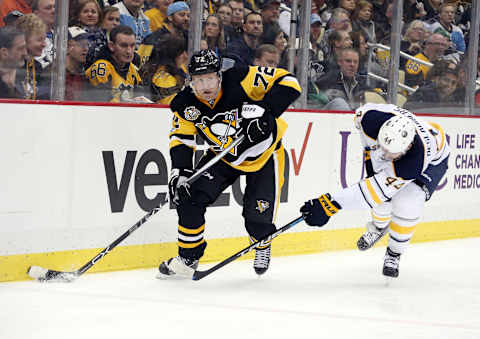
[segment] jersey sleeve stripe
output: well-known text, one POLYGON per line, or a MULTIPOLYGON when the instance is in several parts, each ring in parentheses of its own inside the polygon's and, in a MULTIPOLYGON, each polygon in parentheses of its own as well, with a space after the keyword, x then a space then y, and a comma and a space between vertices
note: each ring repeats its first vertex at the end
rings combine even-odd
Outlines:
POLYGON ((194 149, 196 148, 196 144, 194 141, 182 139, 174 137, 170 140, 170 142, 169 147, 172 148, 180 145, 184 145, 194 149))
POLYGON ((299 92, 301 92, 301 88, 297 80, 297 79, 292 76, 286 76, 277 84, 293 88, 299 92))

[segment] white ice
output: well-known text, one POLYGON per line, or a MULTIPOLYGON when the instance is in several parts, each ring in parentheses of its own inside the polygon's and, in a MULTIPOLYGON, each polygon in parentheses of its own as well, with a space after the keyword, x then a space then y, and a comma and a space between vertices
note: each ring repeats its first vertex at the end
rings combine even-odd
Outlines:
MULTIPOLYGON (((400 277, 387 285, 381 271, 385 248, 375 248, 365 252, 351 251, 331 252, 305 256, 274 257, 269 271, 259 279, 254 274, 251 261, 235 261, 200 281, 168 281, 155 279, 155 269, 93 274, 86 274, 72 283, 40 283, 31 281, 0 284, 0 339, 62 339, 113 338, 117 339, 164 338, 265 338, 392 339, 397 338, 480 339, 480 238, 429 243, 412 244, 400 261, 400 277)), ((209 267, 206 263, 201 269, 209 267)))

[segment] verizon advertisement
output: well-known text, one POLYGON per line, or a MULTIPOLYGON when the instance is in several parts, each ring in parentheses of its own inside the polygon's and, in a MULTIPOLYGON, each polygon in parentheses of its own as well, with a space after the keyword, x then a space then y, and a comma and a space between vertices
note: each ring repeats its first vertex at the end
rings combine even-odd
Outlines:
MULTIPOLYGON (((171 123, 171 113, 167 108, 145 107, 29 105, 14 104, 2 104, 2 123, 0 127, 2 162, 0 169, 0 256, 103 247, 122 233, 166 197, 170 167, 168 135, 171 123)), ((357 182, 365 175, 360 142, 353 124, 353 114, 334 114, 291 111, 283 115, 289 126, 283 141, 287 155, 287 165, 277 225, 281 226, 299 216, 299 208, 304 201, 326 192, 332 192, 357 182)), ((476 219, 480 217, 480 118, 425 116, 426 120, 438 123, 446 130, 452 151, 447 174, 433 197, 427 204, 423 222, 476 219)), ((240 180, 224 192, 207 212, 206 238, 228 238, 246 235, 241 217, 244 182, 240 180)), ((165 206, 160 212, 128 238, 122 245, 176 242, 177 220, 175 210, 170 206, 165 206)), ((334 229, 362 227, 368 219, 369 211, 340 212, 325 228, 334 229)), ((302 223, 289 232, 312 231, 302 223)), ((201 144, 195 155, 196 161, 202 155, 201 144)))

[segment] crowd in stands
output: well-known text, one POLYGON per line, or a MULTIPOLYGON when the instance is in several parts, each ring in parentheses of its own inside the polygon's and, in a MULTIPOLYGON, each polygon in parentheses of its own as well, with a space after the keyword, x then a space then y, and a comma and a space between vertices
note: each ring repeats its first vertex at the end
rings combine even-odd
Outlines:
MULTIPOLYGON (((389 52, 374 44, 390 45, 394 4, 392 0, 312 0, 312 14, 307 17, 292 18, 291 0, 204 0, 203 23, 201 49, 213 49, 219 56, 233 60, 235 64, 288 68, 287 42, 293 38, 298 49, 299 26, 296 37, 290 37, 290 22, 310 22, 310 45, 308 77, 308 105, 313 108, 339 110, 353 110, 368 100, 382 101, 386 99, 387 84, 369 73, 388 79, 389 69, 389 52)), ((166 104, 189 82, 186 72, 188 37, 191 1, 159 0, 69 0, 68 37, 66 57, 65 101, 146 102, 166 104)), ((464 105, 467 57, 471 11, 471 1, 437 0, 404 0, 401 51, 413 57, 400 59, 400 81, 413 90, 399 92, 400 104, 413 110, 426 107, 464 105)), ((0 98, 50 100, 55 55, 55 0, 1 0, 0 8, 0 98)), ((476 74, 480 76, 480 65, 476 74)))

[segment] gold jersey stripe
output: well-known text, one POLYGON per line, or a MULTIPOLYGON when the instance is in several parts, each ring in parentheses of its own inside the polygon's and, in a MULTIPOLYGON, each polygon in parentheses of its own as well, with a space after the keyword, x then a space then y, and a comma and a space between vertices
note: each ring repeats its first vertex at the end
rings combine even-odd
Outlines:
POLYGON ((369 178, 368 177, 365 181, 367 188, 370 194, 370 195, 373 199, 376 204, 381 204, 382 202, 383 201, 379 198, 372 185, 369 178))
POLYGON ((376 215, 372 212, 372 218, 378 221, 386 221, 391 220, 391 219, 390 215, 389 217, 380 217, 376 215))
POLYGON ((408 234, 412 234, 414 231, 416 227, 416 226, 407 227, 403 226, 401 226, 392 221, 390 223, 390 229, 395 232, 399 234, 407 235, 408 234))
POLYGON ((205 227, 205 224, 203 224, 203 225, 195 229, 189 229, 184 227, 180 225, 178 225, 178 230, 181 232, 186 234, 195 235, 199 234, 204 231, 205 227))

